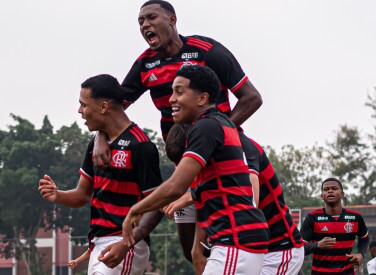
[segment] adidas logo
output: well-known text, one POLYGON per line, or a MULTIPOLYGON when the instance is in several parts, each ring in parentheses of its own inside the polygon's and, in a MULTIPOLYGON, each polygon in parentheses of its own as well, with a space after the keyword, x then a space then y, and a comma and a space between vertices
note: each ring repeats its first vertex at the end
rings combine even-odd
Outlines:
POLYGON ((156 76, 154 74, 153 72, 149 78, 149 81, 154 81, 158 80, 156 76))
POLYGON ((328 229, 325 225, 321 230, 322 231, 328 231, 328 229))

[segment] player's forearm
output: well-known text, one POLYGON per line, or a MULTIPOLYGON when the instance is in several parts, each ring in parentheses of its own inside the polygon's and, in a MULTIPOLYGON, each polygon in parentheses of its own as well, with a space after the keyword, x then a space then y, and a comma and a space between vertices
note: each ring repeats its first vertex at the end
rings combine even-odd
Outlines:
POLYGON ((316 251, 314 250, 316 250, 318 246, 318 242, 314 242, 316 243, 309 243, 304 245, 304 249, 305 255, 308 255, 314 252, 316 251))
POLYGON ((171 178, 162 184, 154 191, 148 196, 136 204, 131 208, 132 214, 137 215, 152 211, 157 210, 174 201, 182 196, 186 192, 187 187, 184 189, 177 185, 172 183, 171 178))
POLYGON ((362 254, 364 260, 364 257, 368 249, 369 239, 368 235, 367 237, 363 238, 359 238, 358 241, 358 253, 362 254))
POLYGON ((238 127, 240 126, 259 109, 263 102, 260 94, 252 84, 250 81, 247 81, 239 90, 235 92, 235 96, 239 99, 229 115, 230 120, 238 127))
POLYGON ((143 215, 140 221, 139 227, 135 227, 134 229, 135 239, 136 243, 137 243, 148 236, 160 222, 164 215, 163 213, 158 210, 148 212, 143 215))
POLYGON ((85 206, 90 200, 90 196, 89 196, 84 193, 77 190, 78 189, 74 189, 72 190, 64 191, 58 190, 56 194, 56 199, 55 203, 56 203, 72 208, 77 208, 85 206))

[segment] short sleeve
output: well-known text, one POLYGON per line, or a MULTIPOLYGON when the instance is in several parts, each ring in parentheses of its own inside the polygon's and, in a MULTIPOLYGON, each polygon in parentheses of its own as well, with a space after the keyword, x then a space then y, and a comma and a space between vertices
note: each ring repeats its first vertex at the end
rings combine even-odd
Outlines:
POLYGON ((206 58, 206 62, 207 66, 213 69, 219 77, 221 84, 225 86, 230 89, 233 93, 248 79, 245 74, 239 63, 232 53, 225 47, 220 43, 216 42, 209 52, 206 58))
POLYGON ((80 174, 84 177, 90 181, 92 181, 94 176, 94 172, 93 155, 94 142, 94 138, 93 138, 88 145, 84 160, 80 170, 80 174))
POLYGON ((137 144, 134 149, 132 156, 132 162, 137 175, 138 183, 143 196, 147 196, 148 195, 161 184, 162 180, 159 167, 159 154, 155 144, 149 141, 137 144))
POLYGON ((187 140, 187 147, 182 157, 191 157, 197 160, 204 167, 209 161, 214 151, 219 145, 223 139, 224 135, 222 130, 220 126, 214 120, 205 118, 198 121, 192 128, 188 135, 187 140))
POLYGON ((358 227, 358 231, 357 235, 359 238, 363 238, 368 236, 368 229, 366 225, 362 216, 360 215, 359 214, 358 227))
POLYGON ((141 76, 140 65, 140 61, 136 60, 128 73, 123 81, 121 85, 123 88, 123 92, 124 96, 123 97, 126 102, 131 103, 135 102, 147 89, 142 85, 141 76))
POLYGON ((303 224, 300 230, 303 240, 304 241, 307 243, 309 243, 313 238, 314 219, 312 216, 313 215, 308 214, 304 220, 303 224))

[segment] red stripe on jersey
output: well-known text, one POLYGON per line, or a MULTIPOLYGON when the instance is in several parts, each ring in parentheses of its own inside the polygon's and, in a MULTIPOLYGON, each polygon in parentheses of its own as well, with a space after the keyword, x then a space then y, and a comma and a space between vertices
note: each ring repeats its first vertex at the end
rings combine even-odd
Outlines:
POLYGON ((317 209, 310 212, 309 214, 313 215, 318 214, 323 214, 324 213, 324 209, 322 208, 318 209, 317 209))
MULTIPOLYGON (((225 235, 232 235, 243 230, 262 229, 268 228, 266 223, 264 223, 260 222, 262 223, 257 223, 249 224, 237 227, 230 228, 223 230, 212 236, 210 236, 210 239, 213 240, 225 235)), ((247 245, 257 246, 262 245, 267 245, 270 243, 268 242, 253 242, 253 241, 247 245)), ((203 228, 206 228, 201 226, 203 224, 197 221, 198 225, 203 228)), ((261 250, 256 250, 259 251, 261 250)), ((262 252, 257 252, 260 253, 262 252)))
POLYGON ((130 207, 128 206, 121 206, 115 205, 108 203, 103 202, 98 199, 94 198, 93 198, 91 202, 91 204, 92 206, 97 208, 104 209, 104 210, 106 213, 116 215, 123 216, 125 217, 128 213, 130 209, 130 207))
MULTIPOLYGON (((168 64, 162 67, 157 67, 152 69, 145 72, 140 73, 142 85, 146 87, 151 87, 173 82, 176 76, 176 72, 184 65, 185 65, 185 62, 178 62, 174 63, 168 64)), ((206 64, 203 62, 197 62, 193 60, 191 60, 192 65, 193 64, 204 65, 206 64)))
MULTIPOLYGON (((205 169, 201 170, 199 174, 199 178, 200 180, 196 182, 191 184, 192 189, 193 188, 197 187, 197 184, 204 182, 206 182, 218 176, 218 174, 223 175, 221 176, 240 173, 245 173, 249 174, 249 170, 247 166, 245 165, 244 160, 229 160, 227 161, 223 161, 213 164, 213 169, 205 169)), ((183 155, 186 156, 186 154, 183 155)))
POLYGON ((183 154, 183 157, 190 157, 194 159, 200 163, 203 168, 206 164, 205 160, 200 157, 202 156, 199 156, 196 154, 192 152, 187 152, 183 154))
POLYGON ((244 76, 243 79, 240 80, 234 87, 229 90, 233 91, 231 92, 234 93, 248 80, 248 77, 246 76, 244 76))
POLYGON ((315 271, 329 273, 337 274, 341 273, 345 270, 349 269, 353 269, 353 268, 351 264, 349 264, 342 268, 330 268, 320 267, 312 266, 312 271, 315 271))
MULTIPOLYGON (((224 209, 217 211, 210 215, 206 221, 200 222, 201 225, 206 228, 207 227, 208 227, 217 219, 224 216, 228 216, 229 212, 229 209, 224 209)), ((243 210, 249 210, 254 209, 254 207, 250 205, 241 204, 237 204, 230 207, 232 212, 235 212, 243 210)), ((250 228, 250 225, 248 224, 245 225, 245 229, 250 228)), ((201 209, 203 207, 197 207, 198 205, 196 201, 195 206, 196 204, 197 209, 201 209)), ((236 228, 240 228, 243 226, 239 226, 236 228)), ((267 227, 267 225, 265 222, 265 226, 267 227)), ((255 228, 259 228, 259 227, 255 227, 255 228)), ((261 227, 261 228, 265 228, 263 227, 261 227)))
POLYGON ((346 207, 346 211, 354 214, 360 215, 360 212, 350 209, 347 209, 346 207))
POLYGON ((137 60, 140 60, 144 58, 151 57, 155 56, 157 53, 157 52, 152 50, 149 48, 147 49, 139 56, 137 60))
POLYGON ((156 98, 154 98, 152 99, 154 104, 158 110, 162 109, 163 108, 170 108, 171 106, 171 102, 170 104, 169 100, 171 96, 170 94, 168 95, 163 96, 156 98))
POLYGON ((222 128, 224 132, 224 146, 241 146, 240 138, 239 137, 238 130, 235 128, 231 128, 226 126, 222 126, 222 128))
POLYGON ((141 138, 143 142, 147 142, 148 141, 148 137, 144 131, 140 128, 137 126, 132 129, 136 130, 134 131, 138 133, 141 138))
MULTIPOLYGON (((285 203, 285 205, 282 211, 279 206, 279 211, 281 215, 275 215, 269 219, 267 221, 269 226, 281 220, 283 220, 284 216, 288 210, 288 207, 285 203)), ((259 207, 260 209, 262 208, 260 207, 259 207)))
POLYGON ((261 145, 260 145, 255 141, 253 139, 249 138, 254 145, 255 145, 258 150, 261 155, 264 151, 261 145))
POLYGON ((116 225, 110 221, 108 220, 102 219, 98 218, 100 219, 91 219, 90 224, 91 225, 97 225, 110 228, 115 228, 118 226, 116 225))
POLYGON ((138 142, 143 142, 147 141, 147 137, 145 135, 139 128, 135 127, 131 129, 130 132, 131 133, 134 135, 138 142))
POLYGON ((219 111, 223 113, 227 113, 227 112, 231 111, 231 107, 229 102, 227 101, 216 105, 216 107, 219 111))
POLYGON ((358 222, 335 222, 329 221, 331 222, 315 222, 314 225, 314 232, 317 233, 322 234, 343 233, 357 233, 358 231, 358 222))
POLYGON ((93 182, 93 178, 89 176, 89 175, 85 173, 85 171, 81 168, 79 171, 80 174, 86 179, 91 182, 93 182))
POLYGON ((102 190, 109 191, 120 194, 127 194, 134 195, 140 197, 140 189, 137 183, 133 182, 127 182, 117 181, 113 179, 110 179, 102 177, 96 176, 95 179, 94 184, 94 188, 101 188, 102 190))
MULTIPOLYGON (((263 170, 260 172, 260 176, 266 180, 268 181, 269 180, 275 175, 275 171, 271 163, 269 162, 268 166, 263 170)), ((260 181, 260 184, 264 183, 262 182, 264 181, 260 181)))
MULTIPOLYGON (((227 195, 248 196, 252 196, 253 194, 252 188, 248 187, 241 187, 237 186, 235 187, 231 187, 219 190, 207 190, 202 192, 200 197, 200 201, 195 202, 197 209, 201 209, 206 201, 214 198, 224 196, 224 192, 227 195)), ((248 209, 255 208, 252 206, 248 206, 250 205, 240 207, 241 204, 239 204, 239 210, 242 209, 248 209)))
POLYGON ((270 192, 263 200, 259 202, 259 208, 262 209, 264 208, 268 205, 274 202, 276 198, 282 194, 283 190, 281 185, 279 184, 274 190, 270 190, 270 192))
POLYGON ((189 37, 187 40, 187 45, 192 46, 193 46, 197 47, 206 51, 209 51, 213 46, 213 44, 201 40, 196 38, 189 37))
POLYGON ((314 260, 324 261, 322 260, 331 261, 344 261, 348 260, 348 257, 344 255, 342 256, 337 256, 325 255, 321 255, 313 254, 313 256, 312 256, 314 260))

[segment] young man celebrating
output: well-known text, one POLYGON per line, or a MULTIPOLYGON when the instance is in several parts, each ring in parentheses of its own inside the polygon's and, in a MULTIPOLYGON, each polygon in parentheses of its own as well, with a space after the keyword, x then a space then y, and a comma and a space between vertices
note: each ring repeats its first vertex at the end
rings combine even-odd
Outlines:
POLYGON ((95 245, 90 255, 88 274, 104 274, 109 275, 132 274, 143 274, 149 257, 149 248, 144 239, 158 223, 163 215, 157 211, 143 215, 140 228, 135 229, 136 240, 137 244, 130 248, 123 245, 121 239, 122 222, 127 215, 130 207, 152 192, 161 182, 161 177, 159 169, 159 157, 157 148, 137 125, 129 120, 122 107, 122 88, 116 79, 108 75, 99 75, 88 79, 82 83, 79 101, 80 105, 78 110, 90 131, 100 131, 106 134, 108 146, 111 152, 111 165, 107 170, 99 169, 92 163, 94 140, 89 143, 84 161, 80 171, 80 178, 76 189, 64 191, 59 190, 53 180, 47 175, 39 181, 39 191, 45 200, 69 207, 82 207, 90 201, 91 209, 91 217, 89 239, 92 239, 95 245))
POLYGON ((354 269, 358 267, 361 263, 367 250, 369 240, 368 235, 368 230, 361 215, 357 212, 349 209, 343 208, 341 201, 344 195, 342 184, 338 179, 333 178, 329 178, 323 181, 321 189, 322 193, 321 196, 325 203, 325 207, 311 212, 307 215, 302 226, 301 231, 303 239, 307 244, 305 247, 305 255, 313 253, 312 274, 322 275, 325 274, 341 274, 345 275, 354 274, 354 269), (358 237, 358 253, 354 254, 352 252, 356 237, 358 237))
POLYGON ((190 185, 192 196, 197 209, 197 223, 208 235, 213 246, 205 269, 204 274, 260 274, 264 255, 266 253, 269 239, 267 225, 262 213, 252 205, 252 190, 247 166, 244 161, 244 154, 236 127, 230 120, 215 109, 215 101, 220 88, 220 84, 218 78, 210 68, 198 65, 182 66, 173 83, 173 93, 170 99, 173 111, 172 115, 175 123, 194 123, 192 128, 187 138, 187 147, 173 175, 151 194, 148 198, 133 206, 123 224, 123 237, 126 244, 130 245, 134 243, 132 225, 138 221, 140 214, 160 208, 175 200, 184 194, 190 185))

